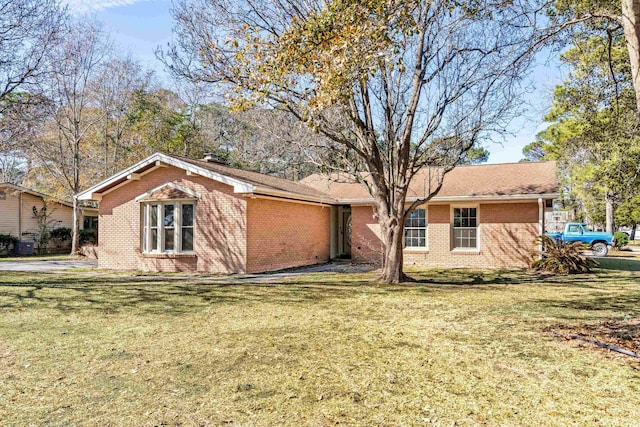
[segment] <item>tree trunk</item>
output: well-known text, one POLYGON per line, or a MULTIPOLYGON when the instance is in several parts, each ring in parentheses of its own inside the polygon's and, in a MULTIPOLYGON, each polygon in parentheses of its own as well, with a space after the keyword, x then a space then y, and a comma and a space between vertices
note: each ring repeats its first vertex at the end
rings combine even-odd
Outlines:
POLYGON ((403 269, 404 227, 406 194, 399 189, 395 188, 388 191, 379 192, 375 190, 373 193, 376 200, 376 215, 380 227, 383 246, 382 263, 382 272, 378 279, 380 283, 391 284, 395 284, 412 280, 404 274, 403 269))
POLYGON ((632 80, 635 92, 636 102, 637 108, 636 113, 640 118, 640 3, 636 0, 621 0, 622 12, 622 24, 630 60, 632 80))
POLYGON ((630 239, 631 241, 635 240, 635 239, 637 224, 633 224, 631 227, 630 235, 630 239))
POLYGON ((386 217, 379 220, 381 227, 384 245, 382 272, 378 281, 388 284, 399 284, 407 279, 403 271, 403 253, 404 221, 402 219, 386 217))
POLYGON ((71 255, 75 255, 79 254, 79 213, 80 211, 77 198, 74 197, 73 202, 73 213, 72 236, 72 240, 71 255))
POLYGON ((614 227, 614 195, 610 193, 607 193, 606 198, 606 229, 605 231, 609 233, 613 233, 614 227))

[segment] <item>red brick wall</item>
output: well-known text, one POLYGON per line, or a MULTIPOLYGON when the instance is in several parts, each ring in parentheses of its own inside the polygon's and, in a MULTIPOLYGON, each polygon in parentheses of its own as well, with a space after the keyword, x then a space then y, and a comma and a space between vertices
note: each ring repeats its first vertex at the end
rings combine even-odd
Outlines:
POLYGON ((383 245, 380 239, 380 228, 377 221, 373 217, 373 206, 352 206, 352 237, 351 248, 353 261, 358 262, 367 262, 380 264, 382 260, 383 245))
POLYGON ((232 187, 203 177, 187 176, 184 170, 172 167, 162 167, 142 176, 140 180, 131 182, 105 195, 100 202, 99 215, 99 237, 98 254, 100 267, 114 269, 136 269, 152 271, 202 271, 216 273, 244 272, 246 268, 246 224, 245 220, 246 202, 244 198, 234 193, 232 187), (195 191, 202 196, 195 206, 194 254, 190 256, 148 255, 141 254, 141 217, 140 204, 134 200, 138 195, 167 182, 172 182, 195 191))
MULTIPOLYGON (((405 264, 429 267, 439 267, 508 268, 528 266, 534 254, 536 238, 538 234, 538 202, 525 202, 521 203, 483 203, 478 206, 480 243, 479 251, 468 251, 452 250, 451 205, 429 205, 427 216, 428 223, 427 234, 428 246, 425 250, 417 249, 405 249, 404 256, 405 264)), ((353 231, 352 249, 354 261, 380 263, 381 244, 378 235, 379 227, 373 217, 371 207, 352 207, 353 231)))
POLYGON ((329 258, 329 221, 330 207, 260 198, 247 199, 247 272, 258 272, 326 262, 329 258))

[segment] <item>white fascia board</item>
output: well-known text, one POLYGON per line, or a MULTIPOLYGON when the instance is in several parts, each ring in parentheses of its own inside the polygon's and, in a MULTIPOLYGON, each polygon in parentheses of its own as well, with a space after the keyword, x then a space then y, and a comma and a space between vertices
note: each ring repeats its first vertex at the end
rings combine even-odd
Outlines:
POLYGON ((161 153, 156 153, 133 165, 80 193, 75 197, 79 200, 99 200, 101 189, 112 184, 117 181, 124 179, 138 170, 156 162, 161 162, 222 183, 232 186, 235 193, 249 193, 254 191, 255 186, 249 183, 229 177, 172 157, 161 153))
MULTIPOLYGON (((512 201, 533 200, 537 202, 538 198, 551 199, 559 197, 560 193, 546 193, 542 194, 527 194, 505 195, 466 196, 435 196, 426 203, 439 202, 459 202, 482 201, 492 201, 501 202, 512 201)), ((374 198, 359 198, 355 199, 338 199, 337 204, 368 205, 374 203, 374 198)), ((421 198, 416 197, 407 197, 405 202, 411 203, 421 198)))

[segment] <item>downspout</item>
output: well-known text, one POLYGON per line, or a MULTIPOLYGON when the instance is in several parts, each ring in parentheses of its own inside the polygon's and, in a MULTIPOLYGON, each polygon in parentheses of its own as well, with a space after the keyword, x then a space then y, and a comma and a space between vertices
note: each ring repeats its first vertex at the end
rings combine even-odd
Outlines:
POLYGON ((542 238, 544 231, 544 202, 542 198, 538 198, 539 217, 538 226, 538 248, 539 258, 542 259, 542 249, 543 251, 542 242, 542 238))

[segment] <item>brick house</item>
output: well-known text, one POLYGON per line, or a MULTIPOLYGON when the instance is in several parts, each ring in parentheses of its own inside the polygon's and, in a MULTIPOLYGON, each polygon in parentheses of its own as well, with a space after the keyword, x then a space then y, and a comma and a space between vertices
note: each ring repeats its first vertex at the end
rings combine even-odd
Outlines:
MULTIPOLYGON (((373 217, 372 200, 362 185, 315 175, 296 182, 233 168, 211 160, 197 160, 157 153, 77 195, 79 200, 99 200, 99 236, 98 255, 100 268, 137 269, 148 271, 197 271, 215 273, 261 272, 324 262, 336 257, 350 257, 359 262, 380 262, 381 249, 377 223, 373 217)), ((428 204, 417 209, 405 223, 405 263, 447 267, 517 267, 526 265, 532 255, 535 240, 544 228, 544 213, 559 194, 555 162, 457 167, 447 175, 441 190, 428 204)), ((425 193, 431 179, 426 170, 414 179, 408 202, 425 193)))

